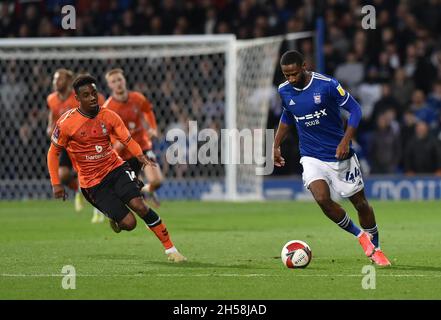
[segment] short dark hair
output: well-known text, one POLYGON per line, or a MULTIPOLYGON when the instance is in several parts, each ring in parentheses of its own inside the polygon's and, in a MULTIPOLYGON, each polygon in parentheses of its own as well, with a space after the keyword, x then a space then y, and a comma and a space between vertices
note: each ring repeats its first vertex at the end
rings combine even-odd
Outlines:
POLYGON ((299 52, 295 50, 290 50, 292 51, 288 51, 283 54, 280 60, 280 64, 283 65, 288 65, 295 64, 299 66, 302 66, 304 62, 304 58, 302 54, 299 52))
POLYGON ((72 85, 74 89, 75 93, 77 93, 78 95, 79 88, 85 85, 90 84, 96 84, 97 82, 97 80, 92 76, 87 74, 83 74, 76 77, 72 85))

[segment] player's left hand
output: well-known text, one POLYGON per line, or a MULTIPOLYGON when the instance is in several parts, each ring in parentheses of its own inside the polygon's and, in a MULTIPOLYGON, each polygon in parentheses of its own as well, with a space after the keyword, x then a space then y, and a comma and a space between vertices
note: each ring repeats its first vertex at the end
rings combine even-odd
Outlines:
POLYGON ((281 155, 281 151, 280 146, 276 148, 273 148, 273 155, 272 160, 274 161, 274 165, 278 167, 283 167, 285 164, 285 160, 281 155))
POLYGON ((54 198, 62 198, 64 202, 65 201, 67 197, 67 195, 65 191, 64 186, 62 184, 52 185, 53 193, 54 198))
POLYGON ((349 142, 342 140, 337 147, 335 157, 340 160, 346 159, 349 154, 349 150, 350 150, 349 146, 349 142))
POLYGON ((138 161, 143 164, 143 167, 147 165, 148 166, 157 166, 157 163, 154 161, 150 159, 143 154, 138 156, 137 157, 138 161))

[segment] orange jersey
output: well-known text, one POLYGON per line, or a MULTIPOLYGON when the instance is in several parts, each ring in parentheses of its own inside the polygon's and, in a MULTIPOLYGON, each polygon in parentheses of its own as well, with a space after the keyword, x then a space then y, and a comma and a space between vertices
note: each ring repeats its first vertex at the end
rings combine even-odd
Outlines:
POLYGON ((122 165, 123 161, 112 147, 110 135, 114 136, 124 144, 128 144, 131 139, 131 136, 120 117, 114 112, 106 108, 101 108, 96 116, 92 118, 86 115, 77 108, 69 111, 63 115, 58 121, 51 138, 53 144, 57 147, 66 149, 78 174, 80 186, 83 188, 89 188, 100 183, 109 172, 122 165))
POLYGON ((67 111, 78 106, 79 104, 75 97, 75 92, 72 90, 70 94, 66 100, 61 100, 57 92, 52 92, 47 98, 47 105, 51 112, 52 119, 52 123, 56 123, 61 116, 62 115, 67 111))
MULTIPOLYGON (((61 116, 67 111, 71 109, 75 108, 79 106, 79 104, 75 97, 75 92, 72 90, 70 94, 66 100, 61 100, 57 92, 52 92, 47 98, 47 103, 48 107, 52 113, 51 114, 52 119, 52 123, 55 124, 61 116)), ((98 103, 101 107, 104 104, 105 98, 102 94, 98 93, 98 103)))
MULTIPOLYGON (((144 95, 138 92, 129 91, 127 101, 118 101, 112 96, 107 99, 103 107, 115 111, 121 118, 135 141, 141 146, 142 150, 148 150, 152 148, 152 143, 150 139, 146 128, 144 124, 146 123, 151 128, 156 129, 157 126, 151 103, 149 101, 144 95)), ((120 156, 125 160, 133 157, 125 148, 118 152, 120 156)))
POLYGON ((99 93, 98 94, 98 105, 101 106, 105 103, 106 99, 103 94, 99 93))

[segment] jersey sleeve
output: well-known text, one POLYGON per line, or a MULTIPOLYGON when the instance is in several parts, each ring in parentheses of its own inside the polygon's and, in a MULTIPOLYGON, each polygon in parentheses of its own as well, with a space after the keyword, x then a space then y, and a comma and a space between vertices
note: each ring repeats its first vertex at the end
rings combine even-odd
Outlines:
POLYGON ((142 105, 141 104, 142 111, 143 109, 144 118, 147 122, 151 128, 155 129, 157 128, 157 124, 156 119, 151 103, 146 99, 142 105))
POLYGON ((157 124, 152 105, 150 101, 142 94, 141 93, 137 93, 137 97, 140 103, 140 107, 143 114, 145 120, 151 128, 155 129, 157 128, 157 124))
POLYGON ((330 93, 332 98, 336 101, 337 105, 341 107, 350 113, 348 121, 348 125, 357 128, 360 122, 362 115, 361 108, 357 101, 346 91, 342 87, 340 83, 333 78, 330 83, 330 93))
POLYGON ((52 110, 50 101, 50 97, 49 95, 46 99, 46 103, 47 107, 51 112, 52 110))
POLYGON ((125 126, 122 120, 117 113, 110 110, 106 114, 107 119, 111 126, 111 132, 110 136, 118 140, 125 145, 127 149, 133 156, 137 156, 142 155, 142 150, 138 143, 133 139, 131 137, 129 130, 125 126))
POLYGON ((52 133, 51 138, 51 142, 57 147, 62 148, 66 148, 68 140, 68 135, 67 128, 65 125, 61 125, 60 121, 58 121, 52 133))
POLYGON ((112 136, 121 142, 126 145, 131 139, 131 136, 129 131, 122 120, 117 113, 109 109, 105 109, 108 111, 105 114, 105 115, 107 122, 111 125, 110 132, 111 136, 112 136))
POLYGON ((98 94, 98 102, 99 106, 102 106, 106 101, 106 100, 103 94, 99 93, 98 94))
POLYGON ((346 104, 348 100, 350 95, 349 94, 346 90, 344 90, 340 83, 337 80, 333 79, 330 82, 330 94, 331 98, 335 101, 337 105, 341 107, 345 105, 346 104))
POLYGON ((292 125, 295 124, 295 120, 294 117, 291 112, 287 109, 283 99, 281 99, 282 103, 281 102, 282 112, 280 120, 283 123, 288 125, 292 125))

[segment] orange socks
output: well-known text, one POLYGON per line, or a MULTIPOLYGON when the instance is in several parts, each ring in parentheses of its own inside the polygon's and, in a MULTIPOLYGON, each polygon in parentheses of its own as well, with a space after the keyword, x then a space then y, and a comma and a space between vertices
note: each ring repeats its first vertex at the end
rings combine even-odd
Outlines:
POLYGON ((160 223, 159 225, 153 227, 149 227, 151 231, 153 231, 157 237, 161 242, 166 250, 171 248, 174 247, 174 246, 171 240, 170 239, 167 229, 164 223, 160 223))

